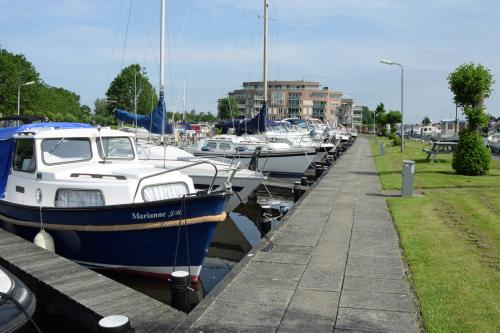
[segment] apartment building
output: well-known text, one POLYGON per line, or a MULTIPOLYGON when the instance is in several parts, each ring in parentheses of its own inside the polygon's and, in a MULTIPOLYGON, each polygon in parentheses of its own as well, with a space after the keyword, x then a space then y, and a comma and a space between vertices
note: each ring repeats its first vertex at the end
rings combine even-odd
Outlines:
MULTIPOLYGON (((342 93, 339 91, 332 90, 327 87, 322 87, 319 82, 307 81, 302 80, 298 81, 268 81, 268 119, 275 120, 280 120, 286 118, 294 117, 306 119, 311 118, 316 118, 326 122, 336 121, 336 111, 341 107, 342 101, 342 93)), ((238 100, 238 110, 241 117, 250 117, 259 111, 263 104, 263 92, 262 81, 257 82, 244 82, 243 87, 228 94, 238 100)))
POLYGON ((361 106, 357 105, 352 98, 347 96, 343 96, 341 100, 341 104, 337 111, 337 120, 339 124, 349 127, 354 127, 361 131, 362 123, 362 110, 361 106))

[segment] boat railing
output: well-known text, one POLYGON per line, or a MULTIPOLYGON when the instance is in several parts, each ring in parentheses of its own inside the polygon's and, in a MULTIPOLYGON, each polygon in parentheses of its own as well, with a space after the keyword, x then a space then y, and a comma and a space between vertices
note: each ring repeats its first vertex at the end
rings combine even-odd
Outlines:
POLYGON ((145 176, 139 179, 133 198, 133 200, 135 200, 141 184, 143 180, 155 177, 161 175, 180 170, 189 168, 197 165, 204 164, 208 164, 214 167, 215 172, 213 176, 210 184, 207 190, 207 193, 210 194, 218 174, 218 170, 217 166, 213 163, 209 161, 197 161, 186 165, 158 172, 157 173, 145 176))

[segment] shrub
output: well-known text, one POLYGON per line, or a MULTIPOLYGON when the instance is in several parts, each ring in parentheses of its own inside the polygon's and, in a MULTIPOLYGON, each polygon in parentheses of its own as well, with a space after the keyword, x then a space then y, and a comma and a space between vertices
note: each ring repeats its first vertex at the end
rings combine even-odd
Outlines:
POLYGON ((397 137, 396 134, 391 132, 392 133, 390 133, 387 135, 388 139, 393 140, 397 137))
POLYGON ((483 143, 482 137, 477 133, 469 129, 460 130, 458 144, 452 160, 452 167, 458 174, 474 176, 483 175, 489 171, 491 164, 491 155, 487 148, 483 143))
POLYGON ((393 145, 396 146, 400 146, 401 144, 401 138, 397 136, 395 136, 395 137, 392 141, 393 145))

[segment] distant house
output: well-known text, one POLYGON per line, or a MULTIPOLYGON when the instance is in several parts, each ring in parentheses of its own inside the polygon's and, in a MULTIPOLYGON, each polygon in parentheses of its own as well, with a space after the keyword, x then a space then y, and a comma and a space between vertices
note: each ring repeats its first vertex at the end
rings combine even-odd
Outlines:
POLYGON ((460 130, 465 129, 467 126, 467 121, 465 120, 458 120, 458 128, 456 131, 456 126, 457 120, 455 119, 444 119, 446 120, 441 120, 440 125, 441 123, 441 138, 444 138, 456 136, 460 130))

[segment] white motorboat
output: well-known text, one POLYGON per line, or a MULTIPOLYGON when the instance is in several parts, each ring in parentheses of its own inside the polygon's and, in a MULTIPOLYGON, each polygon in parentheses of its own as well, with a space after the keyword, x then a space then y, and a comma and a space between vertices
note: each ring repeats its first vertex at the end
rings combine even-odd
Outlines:
POLYGON ((195 156, 181 149, 171 146, 163 146, 138 142, 137 148, 139 159, 165 169, 173 169, 188 165, 193 165, 182 170, 192 178, 196 189, 205 190, 211 185, 214 175, 215 177, 214 189, 221 188, 230 177, 233 193, 227 206, 225 211, 230 212, 237 208, 242 201, 245 202, 250 194, 261 184, 265 177, 261 172, 241 168, 235 163, 231 164, 213 160, 208 160, 212 163, 193 164, 193 163, 206 160, 195 156))
POLYGON ((241 136, 229 135, 219 135, 201 141, 196 147, 193 147, 191 151, 193 155, 201 157, 207 157, 213 159, 221 159, 226 162, 235 163, 239 161, 242 165, 246 165, 252 169, 277 175, 290 176, 301 176, 308 169, 316 154, 315 149, 301 148, 292 147, 285 143, 276 143, 265 141, 256 136, 246 135, 241 136))
MULTIPOLYGON (((225 189, 213 193, 211 186, 203 193, 197 193, 191 178, 179 171, 157 168, 150 164, 139 161, 132 134, 105 128, 101 129, 82 124, 62 123, 41 123, 0 130, 0 226, 30 241, 38 234, 48 233, 53 238, 56 252, 65 257, 91 267, 125 270, 166 277, 176 268, 189 271, 193 278, 197 278, 217 224, 225 219, 225 207, 232 192, 225 189), (180 230, 187 237, 179 237, 180 230)), ((161 95, 159 103, 164 103, 161 95)))

